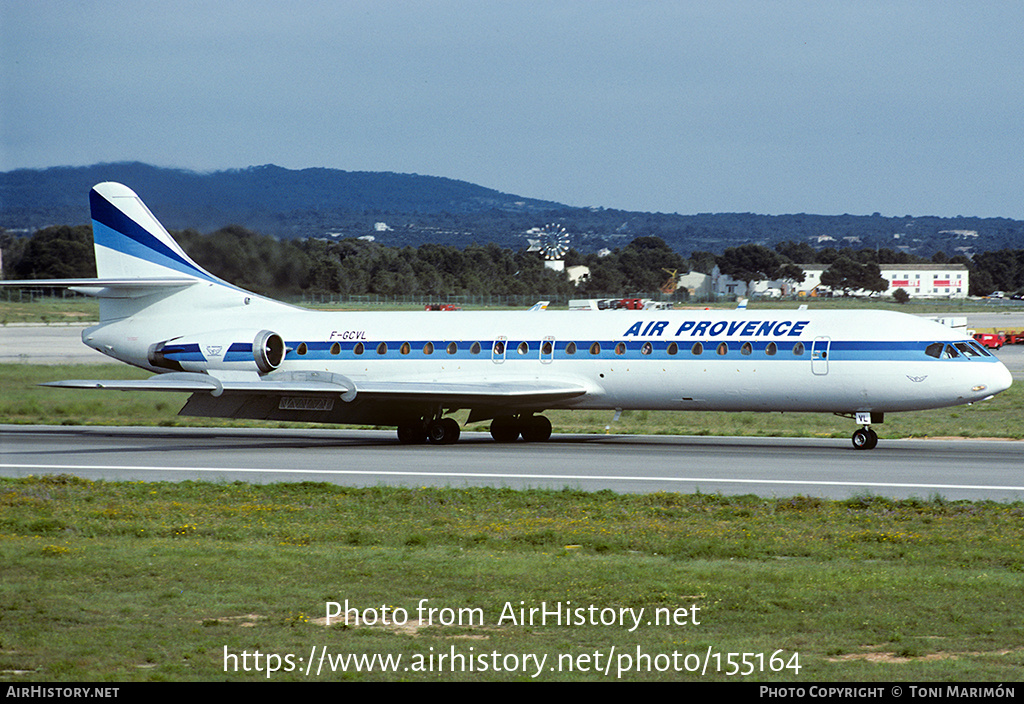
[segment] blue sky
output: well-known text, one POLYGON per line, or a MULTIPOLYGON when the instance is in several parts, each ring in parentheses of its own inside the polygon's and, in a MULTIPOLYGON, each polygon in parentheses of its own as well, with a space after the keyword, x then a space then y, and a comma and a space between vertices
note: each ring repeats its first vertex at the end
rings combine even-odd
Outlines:
POLYGON ((517 194, 575 205, 677 213, 727 212, 1024 217, 1024 2, 994 0, 985 2, 829 0, 691 2, 423 0, 361 2, 0 0, 0 170, 131 160, 204 171, 272 163, 289 168, 325 167, 356 171, 390 171, 450 177, 517 194))

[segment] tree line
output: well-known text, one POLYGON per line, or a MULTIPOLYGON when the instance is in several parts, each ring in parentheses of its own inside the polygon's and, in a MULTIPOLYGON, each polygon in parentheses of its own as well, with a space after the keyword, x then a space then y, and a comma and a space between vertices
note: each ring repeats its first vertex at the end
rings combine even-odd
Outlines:
MULTIPOLYGON (((726 249, 721 255, 699 250, 684 258, 658 236, 642 236, 611 252, 585 254, 570 248, 565 257, 565 266, 585 265, 590 277, 576 286, 563 273, 546 268, 538 253, 500 247, 496 244, 471 244, 464 247, 427 243, 417 247, 392 247, 361 239, 313 239, 281 241, 235 225, 205 235, 190 229, 172 233, 184 250, 200 265, 229 282, 263 295, 287 297, 305 294, 379 295, 534 295, 553 299, 659 291, 674 273, 720 271, 744 282, 783 279, 802 282, 803 276, 798 264, 826 264, 822 282, 836 290, 885 290, 878 265, 898 263, 961 263, 970 271, 970 295, 986 295, 995 289, 1010 293, 1024 291, 1024 248, 949 257, 940 251, 928 259, 885 248, 814 248, 803 242, 787 241, 770 248, 755 243, 726 249)), ((96 276, 90 226, 58 226, 41 229, 28 239, 0 230, 4 279, 78 278, 96 276)))

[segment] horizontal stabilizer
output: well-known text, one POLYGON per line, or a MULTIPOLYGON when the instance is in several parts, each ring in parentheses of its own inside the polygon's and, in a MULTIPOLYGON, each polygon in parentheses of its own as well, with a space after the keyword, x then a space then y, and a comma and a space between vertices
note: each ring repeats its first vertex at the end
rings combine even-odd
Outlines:
POLYGON ((139 298, 161 292, 184 288, 199 282, 196 278, 128 278, 106 279, 45 279, 1 281, 0 286, 28 288, 64 288, 96 298, 115 298, 120 299, 139 298))

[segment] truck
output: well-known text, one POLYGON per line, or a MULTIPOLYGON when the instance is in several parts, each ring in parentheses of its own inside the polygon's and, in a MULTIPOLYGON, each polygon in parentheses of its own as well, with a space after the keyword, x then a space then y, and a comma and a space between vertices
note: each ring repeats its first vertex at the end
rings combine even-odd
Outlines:
POLYGON ((1000 333, 975 333, 973 336, 974 340, 985 347, 998 350, 1005 344, 1005 337, 1000 333))
POLYGON ((639 298, 619 298, 614 299, 574 299, 569 301, 569 310, 643 310, 647 304, 652 301, 639 298))

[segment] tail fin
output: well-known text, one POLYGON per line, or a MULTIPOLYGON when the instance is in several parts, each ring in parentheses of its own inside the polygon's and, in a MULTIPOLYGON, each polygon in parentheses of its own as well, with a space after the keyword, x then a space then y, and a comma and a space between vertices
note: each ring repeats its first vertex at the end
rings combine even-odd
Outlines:
POLYGON ((179 280, 184 277, 226 284, 199 266, 186 254, 133 191, 120 183, 106 182, 94 186, 90 193, 90 204, 98 279, 151 279, 166 278, 179 280))
POLYGON ((94 186, 90 193, 90 198, 97 277, 92 279, 59 279, 20 281, 0 281, 0 286, 31 286, 65 287, 100 299, 100 322, 105 323, 131 316, 183 291, 193 290, 193 284, 216 283, 216 287, 203 287, 203 300, 210 304, 218 294, 243 294, 245 305, 263 299, 218 278, 201 267, 186 254, 133 191, 120 183, 106 182, 94 186))

